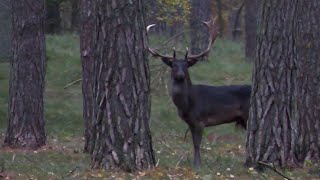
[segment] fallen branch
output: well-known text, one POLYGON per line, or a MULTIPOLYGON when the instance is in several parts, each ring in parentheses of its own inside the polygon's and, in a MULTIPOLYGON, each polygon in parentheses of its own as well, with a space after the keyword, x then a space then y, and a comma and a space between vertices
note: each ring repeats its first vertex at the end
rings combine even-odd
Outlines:
POLYGON ((78 82, 82 81, 82 78, 79 79, 70 83, 63 88, 65 89, 74 84, 78 82))
POLYGON ((62 179, 63 179, 70 176, 71 175, 75 172, 75 170, 79 168, 77 165, 71 172, 70 170, 70 173, 62 177, 62 179))
POLYGON ((257 162, 267 167, 275 172, 284 178, 289 179, 287 180, 291 180, 293 179, 286 176, 277 170, 275 166, 274 165, 274 164, 271 165, 267 163, 260 161, 257 162))
POLYGON ((166 143, 162 138, 161 141, 165 146, 171 150, 173 149, 168 145, 166 143))
POLYGON ((185 142, 187 134, 189 130, 189 128, 188 128, 185 133, 184 140, 185 142))
POLYGON ((216 172, 209 166, 209 165, 207 161, 208 158, 206 158, 205 161, 206 164, 209 169, 214 173, 216 172))
POLYGON ((178 166, 184 157, 183 155, 178 162, 177 161, 176 168, 178 166))

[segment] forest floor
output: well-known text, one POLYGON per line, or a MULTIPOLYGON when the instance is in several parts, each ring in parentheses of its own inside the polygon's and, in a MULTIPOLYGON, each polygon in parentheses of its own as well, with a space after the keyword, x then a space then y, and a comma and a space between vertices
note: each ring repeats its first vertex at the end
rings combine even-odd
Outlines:
MULTIPOLYGON (((202 159, 202 170, 195 171, 191 169, 192 155, 192 145, 190 133, 184 138, 187 127, 178 117, 175 109, 168 96, 167 90, 165 85, 169 76, 166 68, 156 59, 151 59, 150 63, 152 78, 152 103, 151 126, 154 150, 157 163, 157 167, 151 170, 133 173, 113 172, 106 172, 102 170, 94 170, 90 168, 90 156, 82 152, 84 143, 83 132, 81 82, 64 89, 66 85, 81 78, 81 66, 79 54, 79 41, 78 36, 71 34, 58 36, 47 36, 47 50, 48 62, 46 78, 45 103, 46 133, 48 141, 46 146, 36 151, 27 151, 0 148, 0 178, 19 179, 285 179, 273 171, 267 168, 262 172, 258 172, 251 168, 244 166, 245 156, 245 131, 237 128, 232 124, 208 128, 204 131, 203 142, 201 147, 202 159)), ((250 84, 252 65, 245 60, 243 44, 219 39, 215 44, 208 61, 202 62, 192 68, 190 74, 194 83, 199 83, 215 85, 244 84, 250 84)), ((7 121, 9 64, 3 62, 0 66, 0 146, 3 142, 7 121)), ((320 179, 319 166, 307 161, 302 169, 278 169, 283 175, 294 179, 320 179)), ((161 44, 164 40, 160 42, 155 38, 151 40, 152 44, 161 44)), ((184 50, 184 48, 175 46, 179 49, 184 50)))

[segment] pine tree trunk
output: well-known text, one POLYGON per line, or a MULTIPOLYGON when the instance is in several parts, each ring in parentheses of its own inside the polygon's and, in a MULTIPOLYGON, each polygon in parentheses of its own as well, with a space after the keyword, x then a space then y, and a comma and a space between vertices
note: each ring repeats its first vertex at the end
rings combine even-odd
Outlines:
POLYGON ((10 12, 10 1, 8 0, 3 0, 5 1, 1 1, 0 12, 0 54, 0 63, 5 59, 10 59, 7 57, 11 57, 12 56, 11 51, 11 38, 10 40, 11 34, 11 26, 10 21, 11 17, 10 12))
POLYGON ((96 57, 94 75, 94 110, 93 114, 95 123, 94 131, 95 135, 94 147, 92 155, 92 167, 97 168, 102 167, 107 170, 118 169, 125 171, 132 171, 150 168, 154 166, 155 160, 153 154, 151 135, 149 127, 150 109, 150 91, 149 72, 146 47, 146 38, 144 18, 145 8, 142 0, 131 1, 119 0, 110 2, 99 0, 97 3, 97 40, 96 57))
POLYGON ((27 1, 23 0, 11 0, 12 12, 12 34, 13 56, 11 63, 10 82, 10 87, 9 92, 10 96, 9 105, 9 122, 4 145, 13 148, 35 149, 45 144, 46 140, 44 125, 43 102, 43 98, 46 62, 44 28, 44 0, 31 0, 27 1))
POLYGON ((252 63, 253 61, 255 56, 256 40, 257 29, 258 9, 259 9, 258 0, 245 0, 245 45, 246 46, 245 51, 246 56, 252 63))
POLYGON ((296 166, 302 163, 305 159, 318 160, 320 151, 319 146, 320 133, 318 118, 320 114, 319 101, 319 87, 317 87, 320 75, 319 56, 319 21, 315 20, 319 17, 319 13, 316 9, 320 7, 317 0, 306 1, 298 0, 290 1, 292 0, 264 0, 262 2, 261 21, 259 25, 256 59, 254 68, 252 98, 249 121, 248 122, 247 147, 247 165, 257 164, 258 161, 269 162, 282 166, 296 166))
POLYGON ((95 29, 96 22, 95 15, 95 5, 96 1, 81 0, 79 1, 80 9, 81 22, 80 35, 80 47, 81 51, 82 73, 82 83, 83 105, 83 115, 85 127, 85 136, 84 134, 85 139, 84 152, 92 153, 94 145, 94 130, 93 132, 94 121, 92 120, 93 112, 93 88, 94 80, 93 82, 94 64, 95 42, 96 34, 95 29))
POLYGON ((211 19, 212 13, 211 9, 212 5, 210 0, 200 0, 202 1, 196 0, 191 0, 191 7, 190 22, 190 26, 193 31, 192 30, 191 37, 191 53, 194 54, 200 53, 202 51, 207 47, 208 42, 208 34, 207 30, 203 24, 202 25, 201 21, 207 21, 211 19))
POLYGON ((297 73, 297 81, 296 86, 297 92, 296 96, 297 103, 296 107, 299 112, 295 114, 297 125, 297 135, 298 133, 296 152, 298 161, 302 162, 305 160, 319 161, 320 159, 320 98, 320 51, 319 53, 320 45, 320 24, 319 20, 320 14, 320 1, 316 0, 299 0, 296 6, 297 7, 295 18, 295 30, 294 34, 295 40, 295 45, 297 73))

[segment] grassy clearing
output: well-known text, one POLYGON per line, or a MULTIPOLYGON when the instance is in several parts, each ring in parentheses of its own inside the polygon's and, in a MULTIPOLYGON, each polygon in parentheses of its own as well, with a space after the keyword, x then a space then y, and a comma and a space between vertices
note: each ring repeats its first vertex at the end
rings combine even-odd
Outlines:
MULTIPOLYGON (((17 151, 2 149, 0 156, 0 171, 3 166, 6 174, 19 179, 35 178, 40 179, 94 179, 114 177, 128 179, 138 178, 143 179, 183 179, 187 178, 192 179, 198 178, 205 179, 225 179, 234 177, 238 179, 283 179, 270 170, 259 174, 243 166, 245 151, 245 134, 243 130, 235 129, 233 124, 207 128, 204 134, 202 146, 202 154, 203 168, 197 172, 190 170, 192 159, 192 146, 190 133, 183 139, 187 127, 177 116, 175 108, 169 98, 164 84, 169 76, 165 66, 161 64, 159 60, 150 60, 152 75, 152 105, 151 126, 155 153, 158 163, 158 167, 152 170, 131 174, 127 174, 119 172, 106 172, 90 169, 90 157, 82 153, 83 141, 82 137, 83 131, 81 86, 77 84, 66 89, 62 89, 65 85, 81 77, 81 68, 79 56, 79 38, 74 35, 65 35, 63 36, 47 36, 47 47, 48 63, 46 81, 45 104, 46 128, 48 136, 48 145, 40 150, 35 152, 17 151), (164 73, 157 73, 160 68, 164 73)), ((218 39, 215 45, 208 62, 202 62, 192 68, 190 74, 194 83, 201 83, 217 85, 232 84, 249 84, 251 75, 251 65, 245 60, 242 43, 235 43, 224 40, 218 39)), ((8 94, 8 64, 0 64, 0 140, 2 141, 6 126, 6 121, 8 94)), ((316 173, 307 176, 307 172, 311 167, 293 171, 283 170, 286 175, 303 179, 307 177, 316 177, 316 173)), ((164 41, 153 38, 151 43, 156 45, 164 41)))

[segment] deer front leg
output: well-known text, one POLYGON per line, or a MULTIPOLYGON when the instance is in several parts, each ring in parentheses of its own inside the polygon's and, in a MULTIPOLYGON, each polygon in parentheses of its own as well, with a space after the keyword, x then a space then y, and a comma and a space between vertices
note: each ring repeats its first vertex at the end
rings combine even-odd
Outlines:
POLYGON ((190 130, 192 134, 193 143, 194 149, 194 153, 193 166, 195 169, 199 169, 201 165, 200 148, 201 143, 202 139, 202 135, 203 129, 204 128, 200 127, 189 126, 190 130))

